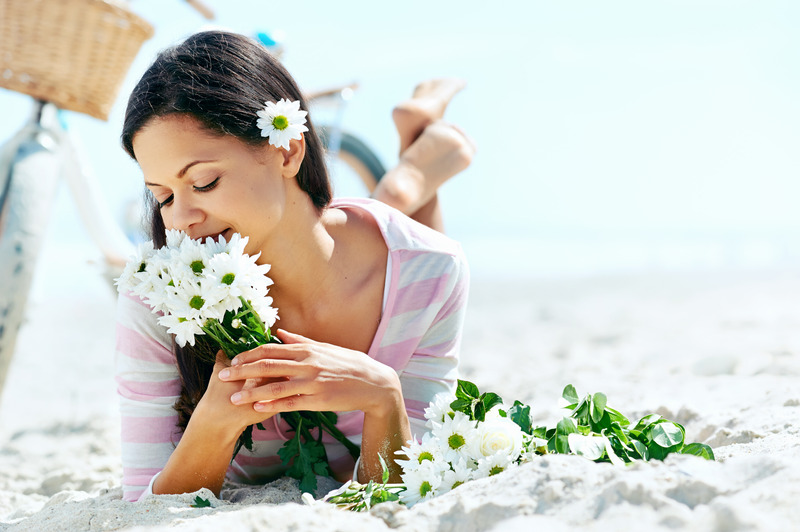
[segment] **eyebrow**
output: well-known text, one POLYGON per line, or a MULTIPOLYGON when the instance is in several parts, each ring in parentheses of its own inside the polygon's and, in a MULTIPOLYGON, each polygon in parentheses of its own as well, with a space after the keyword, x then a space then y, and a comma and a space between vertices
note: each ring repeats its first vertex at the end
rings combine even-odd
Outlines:
MULTIPOLYGON (((185 166, 178 172, 177 176, 179 179, 184 177, 190 168, 198 164, 216 162, 216 160, 197 160, 192 162, 191 162, 185 166)), ((162 186, 156 183, 145 182, 145 186, 162 186)))

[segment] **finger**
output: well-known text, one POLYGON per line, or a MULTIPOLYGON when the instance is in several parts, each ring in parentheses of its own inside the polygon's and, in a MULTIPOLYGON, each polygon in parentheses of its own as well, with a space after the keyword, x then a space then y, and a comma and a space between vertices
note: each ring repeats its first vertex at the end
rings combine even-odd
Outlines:
POLYGON ((254 410, 267 414, 274 414, 282 412, 287 412, 307 410, 312 411, 321 411, 313 396, 301 395, 297 395, 284 398, 267 401, 260 401, 253 404, 254 410))
POLYGON ((219 378, 224 381, 230 381, 267 378, 294 377, 301 375, 303 371, 304 366, 294 361, 269 358, 264 358, 248 363, 224 368, 219 373, 219 378))
POLYGON ((318 343, 308 338, 298 334, 289 332, 285 330, 281 329, 276 329, 275 335, 282 343, 287 344, 310 343, 318 343))
POLYGON ((234 358, 231 363, 235 366, 250 363, 264 358, 279 359, 296 359, 300 354, 303 348, 302 344, 296 343, 289 345, 273 343, 269 343, 257 347, 248 351, 241 353, 234 358))
POLYGON ((273 382, 262 386, 247 389, 243 389, 231 396, 231 403, 238 405, 261 401, 272 401, 289 397, 295 396, 304 392, 308 391, 307 383, 299 380, 292 381, 288 380, 284 381, 273 382))

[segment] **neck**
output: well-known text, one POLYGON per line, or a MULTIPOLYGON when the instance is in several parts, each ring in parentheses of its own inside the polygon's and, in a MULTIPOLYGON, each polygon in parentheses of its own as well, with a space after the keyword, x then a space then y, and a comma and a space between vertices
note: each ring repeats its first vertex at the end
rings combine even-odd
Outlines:
POLYGON ((269 292, 278 308, 291 308, 300 310, 313 305, 330 286, 333 259, 335 258, 336 243, 326 224, 326 210, 321 215, 306 194, 301 190, 286 202, 292 207, 285 210, 281 222, 271 238, 261 246, 261 255, 258 262, 272 265, 269 274, 274 283, 269 292))

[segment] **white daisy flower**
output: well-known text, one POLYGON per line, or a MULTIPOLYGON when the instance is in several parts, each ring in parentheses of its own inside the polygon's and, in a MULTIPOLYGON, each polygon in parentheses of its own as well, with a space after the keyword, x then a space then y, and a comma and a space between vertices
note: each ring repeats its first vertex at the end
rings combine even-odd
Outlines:
POLYGON ((439 493, 445 493, 463 484, 471 479, 473 474, 473 469, 468 466, 466 461, 462 459, 452 465, 451 463, 452 468, 444 472, 442 478, 442 482, 439 488, 439 493))
POLYGON ((478 434, 474 422, 468 416, 461 412, 454 412, 453 417, 446 416, 442 424, 434 423, 434 427, 432 431, 433 436, 440 440, 444 456, 447 461, 452 463, 456 461, 461 457, 467 459, 471 458, 468 442, 476 438, 478 434))
POLYGON ((183 348, 187 343, 193 347, 195 344, 195 336, 204 334, 201 327, 198 322, 179 317, 173 314, 165 314, 159 318, 157 322, 161 325, 167 327, 168 333, 175 335, 176 343, 183 348))
POLYGON ((478 461, 478 465, 477 469, 473 474, 473 478, 483 478, 500 473, 515 465, 507 454, 501 452, 487 456, 478 461))
POLYGON ((414 470, 401 475, 402 481, 407 489, 399 494, 401 501, 410 507, 422 500, 433 498, 440 493, 440 487, 442 482, 443 470, 435 465, 431 462, 426 461, 422 466, 414 470))
POLYGON ((257 127, 261 129, 261 137, 268 137, 271 145, 288 150, 290 140, 298 140, 302 138, 302 133, 309 130, 305 125, 307 112, 300 110, 300 102, 281 99, 277 103, 265 102, 265 108, 258 111, 257 127))
POLYGON ((166 232, 166 248, 178 248, 181 244, 184 239, 187 238, 187 234, 183 231, 172 229, 168 229, 166 232))
POLYGON ((450 405, 456 398, 454 394, 444 392, 435 395, 429 406, 424 411, 424 416, 428 421, 425 426, 432 428, 432 422, 440 424, 444 422, 445 415, 453 413, 451 406, 450 405))
POLYGON ((408 446, 401 447, 401 450, 396 452, 397 455, 405 456, 407 460, 396 460, 395 462, 400 465, 404 472, 415 470, 423 466, 427 462, 434 462, 441 465, 445 462, 440 442, 429 433, 425 433, 420 443, 415 438, 408 442, 408 446))
POLYGON ((131 292, 146 278, 136 274, 144 273, 155 249, 151 240, 138 245, 135 253, 129 260, 119 278, 115 279, 115 284, 120 292, 131 292))

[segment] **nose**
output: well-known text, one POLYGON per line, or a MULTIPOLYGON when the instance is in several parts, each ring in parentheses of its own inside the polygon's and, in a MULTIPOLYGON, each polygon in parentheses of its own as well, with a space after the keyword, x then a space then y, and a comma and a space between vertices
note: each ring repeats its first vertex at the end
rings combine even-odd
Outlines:
POLYGON ((175 194, 171 205, 163 217, 166 229, 177 229, 186 232, 192 239, 198 235, 193 235, 193 228, 197 227, 204 221, 205 216, 202 210, 196 205, 185 195, 175 194))

